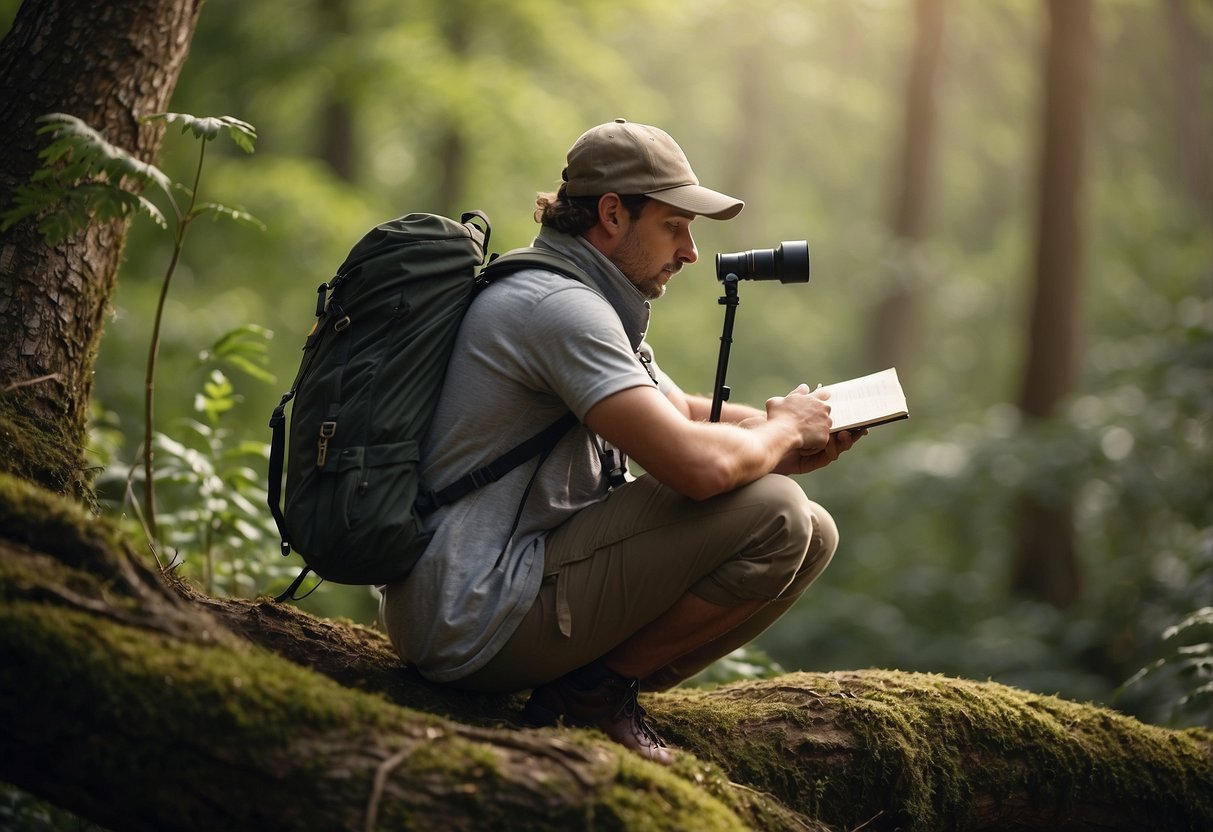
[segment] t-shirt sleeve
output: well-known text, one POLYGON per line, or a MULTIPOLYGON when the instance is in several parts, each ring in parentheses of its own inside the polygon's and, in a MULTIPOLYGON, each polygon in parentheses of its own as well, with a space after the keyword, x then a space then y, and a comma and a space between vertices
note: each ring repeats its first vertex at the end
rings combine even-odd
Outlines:
POLYGON ((529 382, 537 387, 552 390, 581 420, 594 405, 617 392, 639 386, 654 386, 654 382, 633 351, 619 318, 606 300, 586 287, 574 284, 546 296, 533 308, 531 318, 526 324, 532 336, 525 341, 520 357, 522 365, 531 376, 529 382))
POLYGON ((643 341, 637 351, 647 358, 654 379, 661 393, 668 397, 674 394, 683 392, 677 383, 660 368, 655 359, 652 348, 647 341, 643 341))

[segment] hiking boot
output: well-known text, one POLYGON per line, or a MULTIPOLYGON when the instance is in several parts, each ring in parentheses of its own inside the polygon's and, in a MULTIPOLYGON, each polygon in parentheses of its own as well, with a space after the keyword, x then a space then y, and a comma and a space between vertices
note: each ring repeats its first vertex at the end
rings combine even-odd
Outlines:
POLYGON ((523 716, 532 724, 538 726, 554 725, 561 721, 572 726, 598 728, 610 738, 650 760, 668 765, 673 762, 673 757, 663 741, 646 721, 646 713, 637 701, 638 681, 611 674, 600 679, 589 688, 578 687, 570 674, 535 689, 525 707, 523 716))

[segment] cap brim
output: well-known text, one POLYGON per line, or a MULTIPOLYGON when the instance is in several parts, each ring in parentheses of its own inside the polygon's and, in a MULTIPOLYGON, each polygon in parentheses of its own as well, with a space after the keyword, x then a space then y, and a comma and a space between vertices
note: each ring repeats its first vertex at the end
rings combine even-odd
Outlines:
POLYGON ((736 216, 743 208, 745 203, 741 200, 698 185, 687 184, 657 191, 647 192, 646 196, 691 213, 719 220, 727 220, 736 216))

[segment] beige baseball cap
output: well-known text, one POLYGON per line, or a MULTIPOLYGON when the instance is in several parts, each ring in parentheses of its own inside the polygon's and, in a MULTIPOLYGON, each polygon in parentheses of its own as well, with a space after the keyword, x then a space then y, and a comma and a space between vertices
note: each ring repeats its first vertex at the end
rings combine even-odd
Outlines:
POLYGON ((569 197, 598 196, 612 192, 622 195, 642 194, 682 210, 714 219, 727 220, 737 215, 745 205, 743 201, 701 186, 681 148, 664 130, 620 119, 594 127, 580 136, 569 151, 563 177, 569 197))

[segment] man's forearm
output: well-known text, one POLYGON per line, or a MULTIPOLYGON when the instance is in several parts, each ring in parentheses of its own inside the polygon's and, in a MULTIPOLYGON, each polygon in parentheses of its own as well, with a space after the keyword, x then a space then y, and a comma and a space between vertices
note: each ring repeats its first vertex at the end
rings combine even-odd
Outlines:
MULTIPOLYGON (((748 405, 723 402, 721 410, 720 421, 735 424, 754 417, 766 417, 765 411, 748 405)), ((690 417, 693 421, 706 421, 710 418, 712 399, 697 395, 686 395, 685 399, 689 409, 690 417)))

